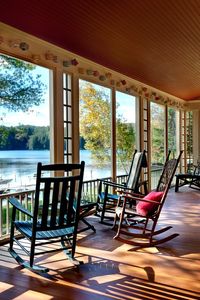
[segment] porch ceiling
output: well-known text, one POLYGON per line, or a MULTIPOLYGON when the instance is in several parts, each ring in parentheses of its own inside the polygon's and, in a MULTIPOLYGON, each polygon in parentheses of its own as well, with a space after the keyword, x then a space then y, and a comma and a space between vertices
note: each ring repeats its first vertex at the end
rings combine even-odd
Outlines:
POLYGON ((10 0, 1 0, 0 11, 0 21, 10 25, 89 59, 137 80, 186 100, 200 99, 200 1, 196 0, 122 0, 53 0, 43 1, 33 0, 29 1, 25 0, 16 1, 10 0))

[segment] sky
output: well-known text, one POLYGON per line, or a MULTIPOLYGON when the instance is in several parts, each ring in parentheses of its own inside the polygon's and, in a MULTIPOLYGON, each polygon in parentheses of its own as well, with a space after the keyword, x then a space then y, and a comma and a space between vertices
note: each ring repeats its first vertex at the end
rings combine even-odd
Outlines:
POLYGON ((135 115, 136 106, 135 108, 136 101, 135 103, 136 98, 133 96, 120 92, 117 91, 116 96, 116 101, 119 106, 118 109, 119 112, 123 117, 126 121, 128 123, 135 123, 136 116, 135 115))
MULTIPOLYGON (((117 91, 116 94, 116 101, 118 106, 117 113, 117 115, 119 111, 120 115, 121 116, 122 116, 125 122, 130 123, 135 123, 136 115, 135 117, 136 103, 136 97, 133 96, 122 92, 117 91)), ((96 88, 94 89, 103 90, 109 98, 110 97, 110 89, 97 84, 91 84, 96 88)), ((85 82, 84 80, 80 80, 80 82, 85 82)))
POLYGON ((37 66, 36 65, 36 69, 34 71, 35 74, 40 74, 41 76, 41 81, 45 84, 46 88, 44 95, 44 97, 45 101, 39 106, 32 107, 29 111, 25 113, 23 112, 11 112, 7 110, 6 110, 1 107, 0 116, 0 125, 11 126, 15 126, 23 124, 24 125, 48 126, 50 122, 49 119, 49 69, 37 66))

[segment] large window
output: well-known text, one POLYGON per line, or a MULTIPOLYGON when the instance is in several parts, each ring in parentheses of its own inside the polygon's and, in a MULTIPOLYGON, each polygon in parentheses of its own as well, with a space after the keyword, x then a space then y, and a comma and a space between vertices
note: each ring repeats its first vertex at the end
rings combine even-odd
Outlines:
POLYGON ((168 108, 168 148, 171 152, 173 157, 177 157, 179 150, 180 146, 179 145, 179 112, 173 108, 168 108))
POLYGON ((187 152, 187 168, 188 172, 191 166, 192 168, 193 163, 197 163, 192 160, 194 160, 193 153, 193 112, 191 111, 187 111, 186 114, 186 134, 187 152))
POLYGON ((49 70, 45 68, 11 57, 2 54, 0 57, 0 108, 0 187, 1 191, 7 189, 15 190, 19 188, 26 188, 35 184, 35 175, 38 161, 45 163, 50 161, 50 151, 49 127, 50 123, 49 116, 49 70))
POLYGON ((133 153, 136 148, 136 98, 121 92, 116 92, 116 149, 117 171, 117 175, 123 175, 128 173, 129 171, 133 153))
POLYGON ((86 81, 80 80, 79 85, 80 113, 80 159, 85 161, 86 165, 84 175, 84 180, 94 179, 98 178, 111 177, 111 93, 110 89, 86 81))
POLYGON ((159 105, 155 103, 151 102, 150 111, 151 109, 151 186, 153 189, 157 185, 159 176, 160 176, 160 172, 161 172, 165 157, 165 110, 164 106, 159 105))

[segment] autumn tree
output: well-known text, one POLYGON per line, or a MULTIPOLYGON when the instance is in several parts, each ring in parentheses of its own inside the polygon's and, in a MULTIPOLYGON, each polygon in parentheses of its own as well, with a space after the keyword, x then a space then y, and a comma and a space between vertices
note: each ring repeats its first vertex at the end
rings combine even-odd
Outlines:
MULTIPOLYGON (((85 149, 91 150, 92 157, 100 163, 105 163, 111 160, 111 104, 109 95, 106 93, 104 88, 97 88, 92 84, 87 82, 85 83, 81 83, 80 88, 80 135, 85 141, 85 149)), ((128 124, 119 114, 117 117, 116 131, 117 129, 117 147, 118 155, 120 162, 123 162, 129 160, 133 153, 133 146, 135 139, 135 132, 132 124, 128 124)))

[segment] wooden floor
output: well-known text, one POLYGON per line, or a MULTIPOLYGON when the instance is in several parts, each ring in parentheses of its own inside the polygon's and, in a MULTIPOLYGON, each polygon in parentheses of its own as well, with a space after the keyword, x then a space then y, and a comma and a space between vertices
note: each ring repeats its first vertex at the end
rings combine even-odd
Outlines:
POLYGON ((49 255, 38 259, 38 263, 50 267, 50 275, 40 276, 20 267, 10 256, 7 250, 7 245, 0 247, 0 300, 17 299, 21 300, 38 299, 44 300, 49 299, 83 300, 110 299, 126 300, 135 299, 175 299, 179 300, 186 299, 200 299, 200 191, 194 190, 185 186, 176 194, 172 188, 169 194, 159 224, 173 225, 172 232, 181 234, 177 238, 158 247, 137 250, 128 245, 112 239, 114 233, 109 226, 100 224, 98 218, 91 216, 90 221, 96 226, 97 232, 93 234, 90 230, 80 235, 76 254, 77 259, 83 260, 84 264, 77 269, 73 268, 62 253, 49 255))

